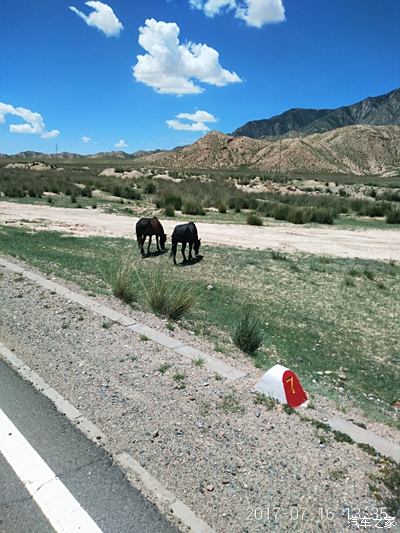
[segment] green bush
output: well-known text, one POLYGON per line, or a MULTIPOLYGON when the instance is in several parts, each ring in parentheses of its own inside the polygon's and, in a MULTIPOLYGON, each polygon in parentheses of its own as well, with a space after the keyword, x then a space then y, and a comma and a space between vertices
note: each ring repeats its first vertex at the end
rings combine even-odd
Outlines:
POLYGON ((386 222, 390 224, 400 224, 400 209, 394 209, 390 211, 389 211, 386 216, 386 222))
POLYGON ((223 214, 227 213, 227 207, 225 203, 221 201, 222 202, 218 202, 217 207, 219 213, 223 213, 223 214))
POLYGON ((195 215, 205 215, 205 212, 201 204, 194 201, 187 201, 183 206, 182 211, 184 214, 195 215))
POLYGON ((166 195, 166 196, 158 198, 157 202, 157 206, 160 207, 165 207, 169 205, 173 206, 174 210, 181 210, 182 208, 182 200, 181 196, 172 194, 171 194, 166 195))
POLYGON ((167 204, 165 207, 164 212, 165 216, 174 217, 175 215, 175 210, 173 205, 171 204, 167 204))
POLYGON ((326 224, 333 224, 334 218, 334 214, 333 210, 326 208, 317 208, 311 210, 311 214, 310 219, 309 221, 317 223, 326 224))
POLYGON ((156 190, 156 185, 152 182, 151 181, 146 183, 143 190, 144 190, 144 193, 149 194, 153 194, 155 193, 157 189, 156 190))
POLYGON ((261 226, 263 225, 263 221, 262 218, 257 215, 253 212, 247 215, 247 224, 257 226, 261 226))
POLYGON ((234 326, 232 333, 232 339, 235 345, 242 351, 251 355, 255 353, 262 345, 263 341, 263 332, 262 325, 259 319, 248 311, 247 310, 234 326))

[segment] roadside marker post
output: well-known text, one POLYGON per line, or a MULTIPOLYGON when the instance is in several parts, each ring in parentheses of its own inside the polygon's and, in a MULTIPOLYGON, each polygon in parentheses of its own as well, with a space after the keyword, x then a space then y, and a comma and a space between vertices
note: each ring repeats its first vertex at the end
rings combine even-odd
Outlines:
POLYGON ((299 407, 307 401, 307 396, 296 374, 291 370, 281 365, 277 364, 267 371, 257 383, 255 389, 259 392, 269 397, 276 399, 282 404, 286 404, 293 408, 299 407))

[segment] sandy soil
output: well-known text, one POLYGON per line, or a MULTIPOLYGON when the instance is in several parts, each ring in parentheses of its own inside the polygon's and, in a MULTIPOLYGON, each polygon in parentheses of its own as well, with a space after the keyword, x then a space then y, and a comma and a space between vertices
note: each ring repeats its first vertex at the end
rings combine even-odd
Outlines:
MULTIPOLYGON (((290 252, 299 251, 317 254, 325 254, 333 256, 381 260, 400 260, 400 231, 388 230, 347 230, 332 228, 306 228, 289 225, 256 227, 240 225, 216 224, 200 222, 196 223, 203 244, 235 246, 249 248, 284 250, 290 252)), ((44 225, 48 229, 61 231, 80 236, 94 235, 120 237, 133 237, 136 219, 120 215, 103 213, 98 210, 61 208, 39 205, 30 205, 4 202, 0 202, 0 223, 17 223, 23 219, 24 224, 30 226, 38 224, 44 225)), ((167 234, 171 234, 174 226, 179 223, 179 219, 162 221, 167 234)))

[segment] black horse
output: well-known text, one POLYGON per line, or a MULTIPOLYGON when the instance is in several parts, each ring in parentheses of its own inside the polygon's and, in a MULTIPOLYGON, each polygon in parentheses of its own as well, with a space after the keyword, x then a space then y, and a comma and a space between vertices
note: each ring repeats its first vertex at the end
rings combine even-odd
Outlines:
POLYGON ((201 243, 201 239, 198 238, 197 228, 193 222, 188 222, 190 223, 177 225, 174 229, 171 239, 172 244, 170 256, 173 257, 174 263, 175 265, 176 263, 177 243, 182 243, 181 253, 182 253, 184 262, 186 262, 185 252, 186 244, 189 244, 189 255, 188 259, 192 261, 192 248, 194 248, 195 255, 198 256, 201 243))
POLYGON ((136 234, 138 246, 141 250, 142 257, 146 256, 145 255, 144 250, 144 244, 147 237, 149 237, 149 239, 147 251, 147 255, 150 255, 150 247, 153 234, 156 236, 157 250, 160 252, 165 250, 166 236, 163 227, 160 222, 156 217, 152 218, 142 218, 137 222, 136 227, 136 234))

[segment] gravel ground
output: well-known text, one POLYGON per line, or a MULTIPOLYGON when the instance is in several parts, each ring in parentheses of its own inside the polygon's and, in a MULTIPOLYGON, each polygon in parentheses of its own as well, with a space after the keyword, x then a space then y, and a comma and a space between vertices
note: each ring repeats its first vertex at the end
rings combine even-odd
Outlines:
MULTIPOLYGON (((219 379, 186 359, 115 324, 111 324, 85 310, 17 275, 2 271, 0 275, 0 338, 51 385, 76 406, 109 437, 111 450, 115 453, 128 452, 218 532, 301 531, 343 531, 347 528, 346 509, 377 507, 369 492, 370 474, 379 474, 379 467, 371 457, 356 446, 334 440, 332 434, 317 429, 294 414, 288 415, 278 406, 269 411, 265 405, 255 405, 251 388, 259 372, 246 365, 250 377, 233 384, 219 379)), ((163 320, 132 312, 132 316, 154 327, 164 328, 163 320)), ((317 409, 304 409, 307 416, 333 410, 327 401, 317 399, 317 409)), ((209 348, 185 331, 177 331, 176 336, 187 337, 201 349, 209 348)), ((246 362, 238 356, 235 365, 243 368, 246 362)))

